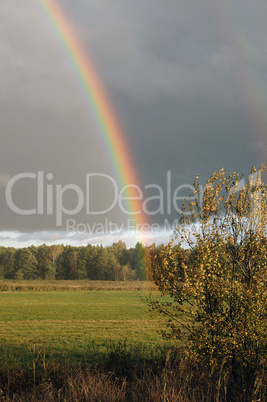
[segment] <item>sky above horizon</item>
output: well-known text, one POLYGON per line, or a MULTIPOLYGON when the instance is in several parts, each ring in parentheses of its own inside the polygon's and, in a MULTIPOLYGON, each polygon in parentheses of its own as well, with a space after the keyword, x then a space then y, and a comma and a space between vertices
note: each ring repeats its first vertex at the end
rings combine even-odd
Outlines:
MULTIPOLYGON (((162 242, 168 240, 179 217, 179 208, 174 206, 173 195, 186 196, 196 175, 200 173, 200 182, 204 184, 213 172, 223 166, 227 172, 236 171, 248 175, 253 164, 257 167, 266 162, 267 142, 267 5, 266 1, 238 0, 152 0, 143 1, 117 0, 52 0, 61 7, 108 96, 109 102, 123 131, 138 179, 136 185, 144 200, 150 200, 146 205, 148 227, 145 228, 148 241, 162 242)), ((0 52, 1 56, 0 127, 1 138, 0 157, 0 245, 22 247, 26 245, 47 243, 108 244, 121 239, 131 246, 139 239, 130 222, 131 216, 124 212, 115 192, 118 179, 92 114, 88 107, 82 88, 69 57, 40 5, 40 0, 0 0, 0 52), (75 209, 82 196, 89 208, 83 207, 77 214, 75 209), (16 212, 14 206, 24 211, 36 209, 36 213, 24 215, 16 212)))

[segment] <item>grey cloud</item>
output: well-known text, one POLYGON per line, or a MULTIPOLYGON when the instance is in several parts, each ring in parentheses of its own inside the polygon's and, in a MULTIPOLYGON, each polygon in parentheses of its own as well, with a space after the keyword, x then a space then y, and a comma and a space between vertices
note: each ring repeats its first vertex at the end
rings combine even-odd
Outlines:
MULTIPOLYGON (((263 134, 267 129, 266 113, 267 89, 266 2, 246 0, 232 4, 197 0, 135 0, 79 0, 59 0, 63 7, 108 93, 112 105, 122 126, 141 181, 145 184, 155 183, 166 189, 166 171, 172 171, 173 186, 192 183, 197 172, 204 182, 213 171, 223 166, 227 169, 247 173, 252 165, 259 166, 266 158, 266 139, 263 134)), ((1 230, 19 230, 18 243, 33 241, 35 237, 48 242, 53 233, 63 240, 67 235, 55 228, 54 216, 32 217, 17 217, 6 206, 4 189, 8 178, 17 173, 42 171, 54 174, 54 184, 74 183, 82 187, 86 173, 104 172, 117 178, 108 148, 104 146, 104 137, 96 126, 70 62, 51 27, 38 7, 34 7, 30 1, 2 0, 0 7, 0 78, 1 82, 0 105, 0 130, 1 136, 0 159, 0 204, 1 230)), ((18 188, 17 202, 27 206, 36 200, 35 186, 27 190, 18 188)), ((106 189, 93 193, 93 202, 97 204, 110 195, 106 189)), ((114 221, 122 219, 117 210, 111 216, 114 221)), ((88 217, 81 212, 78 221, 87 222, 88 217)), ((154 220, 162 223, 164 216, 156 216, 154 220)), ((91 221, 99 222, 102 218, 96 215, 91 221)), ((93 241, 105 242, 105 236, 93 241)), ((84 241, 81 237, 76 237, 76 243, 84 241)), ((174 213, 169 219, 175 219, 174 213)))
POLYGON ((9 177, 11 176, 5 173, 1 173, 0 171, 0 187, 5 187, 9 181, 11 177, 9 177))
MULTIPOLYGON (((46 245, 60 244, 78 246, 85 246, 88 244, 108 246, 119 240, 124 241, 128 247, 135 247, 136 242, 140 241, 140 235, 136 233, 130 234, 127 232, 123 232, 118 235, 109 235, 105 234, 101 235, 94 234, 85 236, 84 234, 78 233, 71 235, 63 231, 39 231, 30 233, 18 232, 0 232, 0 241, 2 246, 9 247, 13 247, 17 248, 28 247, 33 244, 39 246, 45 243, 46 245)), ((161 244, 170 241, 172 232, 163 228, 153 234, 147 237, 148 244, 152 243, 161 244)))

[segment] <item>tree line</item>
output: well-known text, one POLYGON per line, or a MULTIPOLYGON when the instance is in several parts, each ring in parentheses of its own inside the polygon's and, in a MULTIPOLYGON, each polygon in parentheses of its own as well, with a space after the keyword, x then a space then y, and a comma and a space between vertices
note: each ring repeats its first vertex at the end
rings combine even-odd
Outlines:
POLYGON ((119 241, 107 247, 90 245, 77 247, 68 245, 53 245, 49 246, 45 244, 37 247, 33 245, 29 247, 17 249, 12 247, 0 247, 0 279, 32 280, 33 279, 56 280, 80 280, 84 279, 95 280, 127 281, 136 280, 152 280, 152 263, 156 255, 160 253, 161 246, 144 246, 138 241, 134 248, 127 248, 125 242, 119 241))

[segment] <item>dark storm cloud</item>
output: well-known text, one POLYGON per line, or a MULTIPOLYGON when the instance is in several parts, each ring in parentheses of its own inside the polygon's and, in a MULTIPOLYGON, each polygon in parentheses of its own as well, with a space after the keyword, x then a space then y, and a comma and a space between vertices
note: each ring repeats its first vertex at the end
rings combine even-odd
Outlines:
MULTIPOLYGON (((252 165, 258 166, 265 160, 267 140, 261 133, 266 132, 267 78, 266 14, 267 2, 250 0, 213 3, 207 0, 150 0, 144 1, 104 0, 59 1, 72 23, 109 94, 112 105, 123 128, 141 180, 145 184, 156 183, 166 190, 166 174, 170 170, 173 187, 192 182, 198 172, 203 183, 213 171, 223 166, 227 169, 248 173, 252 165)), ((115 176, 100 139, 69 61, 48 22, 31 1, 2 0, 0 7, 0 50, 1 58, 0 127, 1 133, 0 164, 1 229, 25 232, 56 230, 54 216, 18 217, 6 206, 4 189, 9 178, 18 173, 43 171, 54 175, 53 185, 73 183, 83 188, 85 173, 102 172, 115 176)), ((25 205, 36 198, 36 190, 34 186, 16 196, 18 203, 25 205)), ((103 189, 93 195, 93 202, 103 202, 103 189)), ((103 216, 90 216, 90 223, 103 221, 103 216)), ((119 211, 113 211, 112 220, 121 219, 119 211)), ((78 216, 81 222, 87 222, 89 218, 82 213, 78 216)), ((151 218, 161 223, 166 218, 162 215, 151 218)), ((168 219, 172 220, 177 215, 174 211, 168 219)))

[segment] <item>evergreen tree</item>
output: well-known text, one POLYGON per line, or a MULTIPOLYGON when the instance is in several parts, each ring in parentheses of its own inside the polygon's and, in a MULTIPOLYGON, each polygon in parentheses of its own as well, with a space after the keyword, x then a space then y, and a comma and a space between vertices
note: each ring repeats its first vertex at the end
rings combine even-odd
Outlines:
POLYGON ((15 255, 15 275, 16 277, 19 270, 21 272, 20 277, 22 273, 23 275, 23 279, 36 279, 39 277, 38 272, 38 263, 35 257, 32 253, 29 248, 23 248, 25 249, 20 249, 16 250, 15 255))

